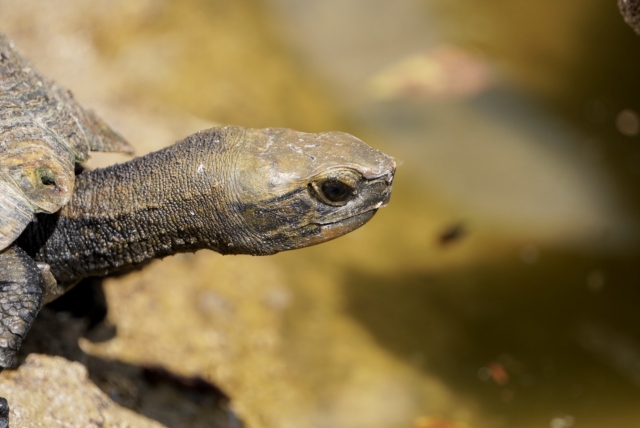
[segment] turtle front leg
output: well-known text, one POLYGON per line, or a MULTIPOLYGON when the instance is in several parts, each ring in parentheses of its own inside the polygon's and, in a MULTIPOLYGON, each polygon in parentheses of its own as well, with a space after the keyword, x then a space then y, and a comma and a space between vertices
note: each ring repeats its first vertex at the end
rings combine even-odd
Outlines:
POLYGON ((45 280, 36 262, 20 248, 14 245, 0 252, 0 367, 5 368, 11 366, 22 341, 26 335, 43 303, 45 288, 45 280))
MULTIPOLYGON (((7 248, 0 253, 0 371, 4 368, 11 366, 19 348, 43 303, 46 283, 51 279, 43 276, 43 272, 33 259, 26 254, 22 249, 14 245, 7 248)), ((6 400, 0 396, 0 428, 8 427, 9 408, 6 400)))

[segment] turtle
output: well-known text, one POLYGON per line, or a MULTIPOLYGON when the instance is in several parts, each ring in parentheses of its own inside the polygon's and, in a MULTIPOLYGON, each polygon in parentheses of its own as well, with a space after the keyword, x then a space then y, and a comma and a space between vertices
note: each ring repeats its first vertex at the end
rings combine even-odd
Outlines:
POLYGON ((640 34, 640 0, 618 0, 618 6, 621 13, 626 23, 638 34, 640 34))
MULTIPOLYGON (((229 125, 199 131, 162 150, 105 168, 78 172, 75 166, 88 158, 90 151, 132 151, 132 146, 94 113, 74 99, 72 93, 39 73, 8 37, 0 33, 0 369, 11 366, 17 351, 42 305, 56 299, 86 277, 111 275, 140 268, 150 261, 177 253, 208 249, 224 254, 267 255, 317 244, 339 237, 364 225, 382 207, 389 203, 396 166, 395 160, 353 136, 343 132, 306 133, 283 128, 255 129, 229 125)), ((0 412, 6 416, 9 407, 0 401, 0 412)))

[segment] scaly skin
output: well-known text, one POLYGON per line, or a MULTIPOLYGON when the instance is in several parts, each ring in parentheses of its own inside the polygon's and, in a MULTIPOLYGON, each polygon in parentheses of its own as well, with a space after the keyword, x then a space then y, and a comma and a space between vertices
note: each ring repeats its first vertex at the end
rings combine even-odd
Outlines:
POLYGON ((215 184, 227 163, 225 154, 219 152, 221 144, 212 142, 216 135, 211 135, 209 141, 195 140, 193 144, 179 144, 120 165, 81 174, 77 177, 74 194, 70 202, 57 215, 39 215, 37 222, 32 223, 18 240, 18 244, 39 261, 47 263, 59 283, 70 285, 87 276, 101 276, 134 268, 154 258, 161 258, 177 252, 191 252, 204 248, 224 252, 227 243, 234 241, 239 244, 243 237, 242 229, 224 209, 225 200, 220 186, 215 184), (204 163, 217 166, 214 175, 210 169, 194 174, 189 174, 204 163), (232 240, 231 233, 236 233, 236 239, 232 240))
POLYGON ((0 253, 0 306, 2 313, 0 317, 0 367, 9 367, 12 363, 15 355, 42 305, 44 296, 44 280, 34 260, 26 254, 23 250, 16 246, 13 246, 0 253))

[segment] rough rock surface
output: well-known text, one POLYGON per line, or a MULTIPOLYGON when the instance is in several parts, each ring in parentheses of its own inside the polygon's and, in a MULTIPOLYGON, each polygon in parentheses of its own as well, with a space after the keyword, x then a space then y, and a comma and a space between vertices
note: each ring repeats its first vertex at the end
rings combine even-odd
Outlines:
POLYGON ((8 399, 11 404, 10 419, 12 428, 29 428, 44 427, 48 428, 131 427, 160 428, 162 425, 116 404, 88 378, 87 369, 80 363, 72 362, 60 357, 31 354, 17 370, 6 372, 2 377, 2 395, 8 399))

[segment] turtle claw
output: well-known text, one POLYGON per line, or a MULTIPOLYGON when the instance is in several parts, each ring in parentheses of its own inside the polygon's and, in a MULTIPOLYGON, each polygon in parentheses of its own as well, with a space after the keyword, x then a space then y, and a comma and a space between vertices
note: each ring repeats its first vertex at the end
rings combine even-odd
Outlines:
POLYGON ((9 411, 10 409, 8 403, 6 399, 2 397, 0 397, 0 428, 9 428, 9 411))

